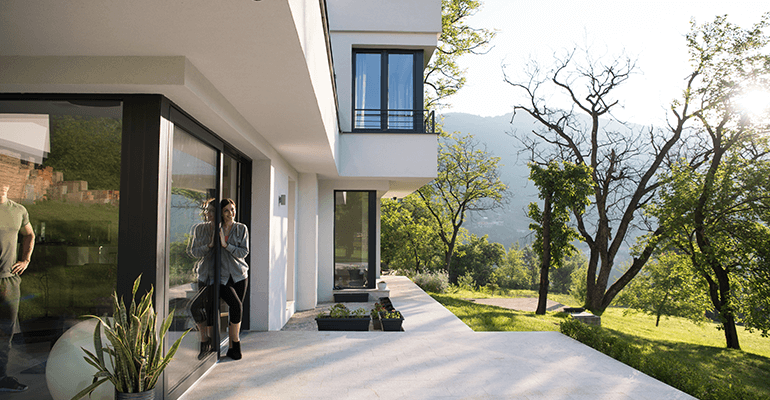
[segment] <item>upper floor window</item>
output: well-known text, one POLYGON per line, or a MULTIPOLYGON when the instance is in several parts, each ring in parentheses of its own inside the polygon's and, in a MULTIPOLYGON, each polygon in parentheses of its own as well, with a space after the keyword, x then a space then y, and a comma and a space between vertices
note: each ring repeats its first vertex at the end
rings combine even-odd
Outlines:
POLYGON ((422 77, 423 51, 387 50, 353 50, 354 66, 354 94, 353 131, 404 132, 425 132, 423 121, 425 114, 423 110, 422 77))

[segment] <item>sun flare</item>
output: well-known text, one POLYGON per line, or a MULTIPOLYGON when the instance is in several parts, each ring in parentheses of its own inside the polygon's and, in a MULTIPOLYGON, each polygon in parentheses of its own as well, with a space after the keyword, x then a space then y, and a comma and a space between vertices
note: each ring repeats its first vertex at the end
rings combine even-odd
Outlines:
POLYGON ((757 117, 766 116, 770 111, 770 92, 763 90, 757 90, 759 89, 749 91, 738 99, 738 104, 742 111, 757 117))

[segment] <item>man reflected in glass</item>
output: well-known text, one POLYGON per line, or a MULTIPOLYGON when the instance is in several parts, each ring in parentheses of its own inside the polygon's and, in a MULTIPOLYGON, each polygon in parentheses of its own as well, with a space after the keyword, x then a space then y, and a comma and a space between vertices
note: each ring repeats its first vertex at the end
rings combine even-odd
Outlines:
POLYGON ((20 392, 26 390, 28 386, 19 382, 16 378, 7 375, 9 356, 14 329, 17 323, 20 297, 21 274, 28 268, 34 246, 34 240, 35 236, 25 207, 9 199, 8 194, 10 187, 9 171, 2 171, 0 178, 0 392, 20 392), (20 257, 17 253, 19 233, 22 236, 20 257))

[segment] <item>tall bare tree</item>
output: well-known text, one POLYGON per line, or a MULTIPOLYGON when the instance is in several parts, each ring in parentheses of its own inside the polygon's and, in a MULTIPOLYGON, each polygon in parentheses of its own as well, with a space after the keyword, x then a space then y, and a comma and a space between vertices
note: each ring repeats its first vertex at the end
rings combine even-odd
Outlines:
MULTIPOLYGON (((667 160, 676 150, 686 128, 687 121, 694 117, 690 98, 686 97, 683 101, 672 106, 668 129, 640 128, 629 125, 615 118, 611 111, 620 104, 615 92, 635 73, 635 63, 630 57, 621 56, 604 61, 592 59, 588 50, 573 50, 562 57, 557 57, 553 68, 545 70, 535 63, 529 64, 524 81, 514 81, 505 75, 505 81, 524 94, 525 100, 514 106, 514 119, 517 113, 522 112, 534 118, 538 126, 530 132, 515 132, 534 162, 561 160, 590 166, 593 188, 592 203, 584 214, 575 215, 578 230, 589 249, 586 307, 596 313, 602 313, 620 291, 640 270, 655 249, 656 240, 649 240, 635 255, 630 267, 620 278, 610 285, 609 278, 617 256, 624 243, 631 240, 635 229, 641 229, 653 238, 663 233, 655 223, 644 218, 642 207, 649 202, 659 185, 656 175, 667 160), (577 62, 577 54, 585 55, 585 59, 577 62)), ((690 92, 694 78, 700 73, 697 68, 685 83, 685 92, 690 92)))

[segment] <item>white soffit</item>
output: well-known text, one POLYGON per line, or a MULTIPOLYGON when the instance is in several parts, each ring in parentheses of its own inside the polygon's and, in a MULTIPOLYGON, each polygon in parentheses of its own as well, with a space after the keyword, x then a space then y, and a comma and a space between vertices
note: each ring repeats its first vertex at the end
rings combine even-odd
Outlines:
MULTIPOLYGON (((336 170, 328 118, 324 124, 326 103, 334 99, 319 98, 318 84, 332 85, 311 76, 305 56, 312 53, 300 42, 300 35, 324 34, 315 27, 298 26, 287 0, 254 1, 250 0, 217 1, 201 0, 111 0, 95 1, 85 0, 55 1, 3 0, 0 6, 0 55, 29 61, 39 57, 55 62, 63 57, 76 57, 69 60, 128 60, 134 56, 145 60, 174 61, 177 56, 185 60, 187 80, 176 82, 166 76, 158 76, 159 82, 133 82, 127 76, 117 77, 111 82, 79 81, 61 82, 62 76, 39 76, 23 78, 12 76, 0 64, 0 92, 160 93, 166 95, 204 124, 234 144, 252 146, 252 158, 260 152, 272 158, 275 151, 297 171, 336 175, 336 170), (202 75, 202 79, 189 79, 190 70, 202 75)), ((304 6, 319 7, 317 2, 308 0, 304 6)))

